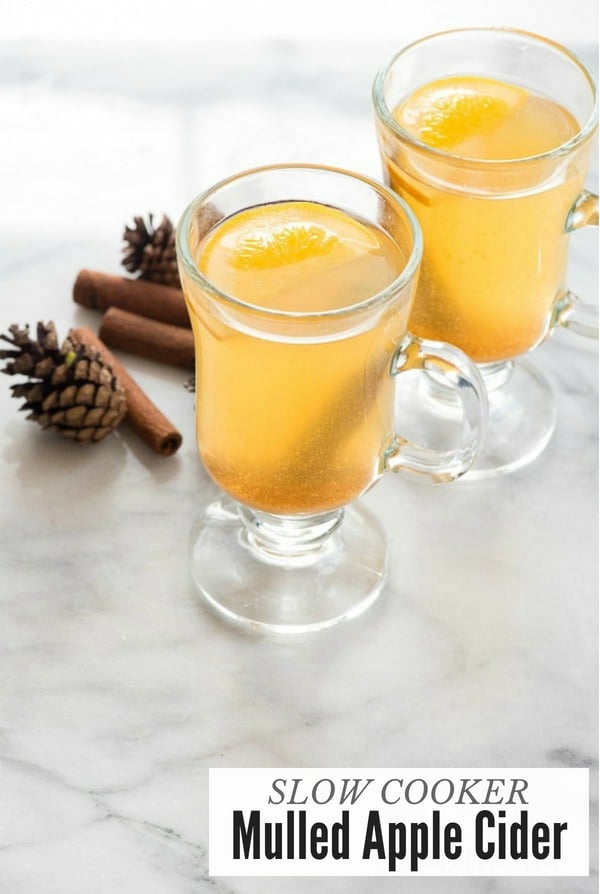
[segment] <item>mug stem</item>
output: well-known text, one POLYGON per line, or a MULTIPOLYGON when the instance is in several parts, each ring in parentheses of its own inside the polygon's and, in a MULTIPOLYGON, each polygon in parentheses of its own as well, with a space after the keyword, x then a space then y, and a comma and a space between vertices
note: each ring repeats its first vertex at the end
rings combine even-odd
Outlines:
POLYGON ((304 567, 322 559, 325 553, 335 550, 336 541, 332 536, 342 523, 344 512, 343 508, 308 516, 280 516, 255 510, 238 503, 238 512, 243 525, 241 536, 243 543, 265 562, 288 567, 304 567))
POLYGON ((483 377, 488 395, 498 389, 506 385, 513 375, 515 366, 513 360, 505 360, 490 363, 478 364, 478 367, 483 377))

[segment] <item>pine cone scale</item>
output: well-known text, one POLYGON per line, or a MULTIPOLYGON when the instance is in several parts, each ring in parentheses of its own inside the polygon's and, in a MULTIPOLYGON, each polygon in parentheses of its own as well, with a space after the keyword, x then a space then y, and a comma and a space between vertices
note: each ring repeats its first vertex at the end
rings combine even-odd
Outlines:
POLYGON ((102 408, 95 407, 86 411, 85 408, 82 408, 83 413, 82 420, 86 425, 96 427, 102 423, 105 414, 102 408))
POLYGON ((75 401, 77 392, 76 386, 72 384, 67 386, 64 390, 59 393, 58 403, 60 407, 67 408, 74 405, 75 401))
POLYGON ((93 407, 96 390, 94 382, 81 385, 76 394, 76 403, 93 407))
POLYGON ((82 424, 86 416, 86 407, 79 405, 81 406, 72 406, 65 412, 63 421, 68 425, 72 427, 81 427, 82 424))
POLYGON ((58 403, 60 399, 60 392, 52 391, 45 397, 41 404, 43 410, 48 411, 54 408, 58 403))
POLYGON ((29 355, 24 355, 16 358, 14 362, 7 367, 11 374, 15 373, 22 374, 28 373, 34 369, 35 364, 33 358, 29 355))
POLYGON ((105 385, 101 385, 98 389, 96 393, 96 397, 95 402, 97 406, 104 408, 110 406, 111 396, 111 391, 109 387, 105 385))
POLYGON ((101 417, 101 422, 105 425, 112 425, 118 417, 118 410, 115 408, 109 408, 108 410, 104 411, 101 417))
MULTIPOLYGON (((29 421, 34 421, 38 423, 43 429, 47 429, 50 424, 50 414, 48 413, 38 414, 37 411, 32 411, 25 419, 29 421)), ((53 427, 57 429, 57 426, 53 427)))
POLYGON ((52 372, 54 365, 51 357, 46 357, 36 363, 33 369, 33 375, 39 378, 46 378, 52 372))
POLYGON ((50 384, 54 386, 62 384, 67 381, 69 372, 69 368, 66 364, 62 364, 54 370, 50 379, 50 384))

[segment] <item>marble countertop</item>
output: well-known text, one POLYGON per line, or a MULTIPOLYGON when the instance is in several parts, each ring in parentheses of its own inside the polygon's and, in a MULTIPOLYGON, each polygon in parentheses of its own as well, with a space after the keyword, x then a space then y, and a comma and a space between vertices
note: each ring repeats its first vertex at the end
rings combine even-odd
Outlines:
MULTIPOLYGON (((158 459, 125 428, 94 448, 81 449, 24 422, 5 385, 0 391, 0 890, 9 894, 176 894, 413 891, 412 879, 265 880, 208 878, 207 769, 222 766, 589 766, 593 793, 597 782, 597 354, 594 346, 565 332, 538 349, 534 360, 555 384, 559 417, 552 444, 535 464, 502 480, 436 488, 389 475, 364 499, 385 525, 392 546, 389 584, 377 603, 361 618, 311 637, 265 640, 232 629, 210 613, 196 595, 187 569, 186 542, 194 518, 216 490, 199 462, 194 441, 193 396, 182 387, 186 374, 121 354, 121 359, 184 434, 182 449, 171 459, 158 459)), ((153 48, 122 45, 0 44, 0 113, 5 126, 0 169, 2 326, 53 318, 62 336, 73 325, 98 326, 98 318, 71 303, 72 282, 82 266, 118 273, 123 221, 147 210, 166 211, 175 219, 190 197, 227 174, 258 164, 300 160, 339 165, 378 177, 379 165, 370 112, 370 80, 395 47, 385 40, 354 49, 341 43, 283 42, 153 48)), ((419 893, 584 894, 597 890, 597 868, 589 879, 420 879, 419 893)), ((595 300, 597 281, 594 233, 574 237, 570 262, 573 288, 595 300)), ((592 804, 592 831, 597 832, 597 803, 592 804)), ((593 47, 580 52, 593 62, 593 47)))

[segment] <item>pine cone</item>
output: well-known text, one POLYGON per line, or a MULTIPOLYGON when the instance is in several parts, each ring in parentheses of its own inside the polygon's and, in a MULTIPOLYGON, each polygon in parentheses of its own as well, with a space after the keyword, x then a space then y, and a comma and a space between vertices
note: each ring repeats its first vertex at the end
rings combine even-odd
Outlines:
POLYGON ((131 273, 139 273, 140 278, 180 289, 180 281, 177 267, 175 243, 175 229, 169 217, 164 214, 161 222, 155 229, 153 225, 153 216, 150 212, 147 223, 141 216, 134 217, 134 227, 126 226, 123 235, 124 242, 122 264, 131 273))
POLYGON ((19 328, 16 324, 8 327, 12 337, 2 334, 0 338, 14 348, 0 350, 0 359, 10 359, 2 371, 9 375, 22 374, 30 380, 10 387, 15 398, 24 397, 26 401, 19 410, 30 410, 27 419, 35 421, 44 429, 57 431, 64 436, 82 443, 99 441, 116 428, 127 412, 127 403, 124 389, 109 365, 104 362, 96 349, 86 344, 75 344, 68 336, 59 349, 55 326, 53 322, 37 324, 37 342, 29 337, 29 327, 19 328))

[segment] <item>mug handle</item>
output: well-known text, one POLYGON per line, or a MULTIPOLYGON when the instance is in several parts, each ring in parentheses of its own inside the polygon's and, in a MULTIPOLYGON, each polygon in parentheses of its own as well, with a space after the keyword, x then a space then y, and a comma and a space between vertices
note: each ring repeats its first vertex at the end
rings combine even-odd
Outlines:
MULTIPOLYGON (((562 326, 582 336, 598 340, 598 308, 586 302, 568 290, 558 301, 555 307, 551 327, 562 326)), ((568 216, 565 229, 569 233, 587 226, 593 226, 598 227, 599 216, 598 209, 598 196, 586 190, 581 194, 571 209, 568 216)))
POLYGON ((394 471, 408 471, 428 478, 434 483, 446 483, 454 480, 468 471, 484 439, 487 424, 488 410, 487 390, 480 372, 461 350, 445 343, 420 338, 407 334, 394 355, 390 372, 394 376, 409 370, 435 371, 436 376, 455 391, 462 405, 462 429, 459 443, 451 450, 439 451, 417 445, 397 435, 386 455, 385 468, 394 471))

